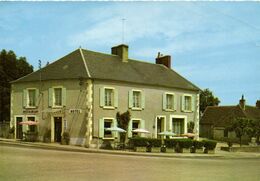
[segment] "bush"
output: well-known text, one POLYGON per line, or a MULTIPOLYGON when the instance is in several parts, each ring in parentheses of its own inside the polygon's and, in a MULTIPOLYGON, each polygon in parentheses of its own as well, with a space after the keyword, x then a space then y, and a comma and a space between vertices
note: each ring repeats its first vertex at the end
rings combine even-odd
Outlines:
POLYGON ((50 143, 51 141, 51 130, 49 129, 45 132, 44 137, 44 142, 46 143, 50 143))
POLYGON ((149 144, 148 139, 149 138, 135 137, 134 138, 130 138, 129 140, 129 144, 133 147, 145 147, 149 144))
POLYGON ((179 139, 175 141, 179 144, 180 148, 184 148, 188 149, 192 147, 192 143, 193 144, 191 139, 179 139))
POLYGON ((205 149, 210 150, 214 150, 216 148, 217 142, 218 141, 210 140, 203 140, 205 149))
POLYGON ((15 128, 13 127, 12 126, 9 130, 9 134, 14 134, 15 128))
POLYGON ((165 139, 164 142, 167 148, 174 148, 176 145, 176 141, 172 139, 165 139))
POLYGON ((70 136, 68 132, 64 132, 62 136, 62 144, 64 144, 69 145, 70 140, 70 136))
POLYGON ((205 142, 201 141, 194 140, 193 143, 194 148, 197 149, 202 149, 204 145, 204 143, 205 142))
POLYGON ((148 142, 151 147, 161 147, 161 141, 162 143, 161 139, 149 138, 151 139, 147 139, 148 142))
POLYGON ((32 142, 38 141, 37 140, 38 136, 38 132, 27 131, 25 134, 25 141, 32 142))

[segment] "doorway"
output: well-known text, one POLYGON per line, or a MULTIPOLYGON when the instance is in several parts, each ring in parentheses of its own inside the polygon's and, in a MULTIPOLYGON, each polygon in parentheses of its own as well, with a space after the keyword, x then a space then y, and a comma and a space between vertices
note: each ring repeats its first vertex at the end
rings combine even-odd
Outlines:
POLYGON ((166 131, 165 117, 163 116, 159 116, 157 117, 156 118, 156 136, 157 138, 161 138, 162 136, 158 134, 161 132, 166 131))
POLYGON ((23 118, 21 117, 16 117, 16 139, 23 139, 22 125, 18 124, 23 121, 23 118))
POLYGON ((61 142, 62 127, 62 117, 54 117, 54 142, 61 142))

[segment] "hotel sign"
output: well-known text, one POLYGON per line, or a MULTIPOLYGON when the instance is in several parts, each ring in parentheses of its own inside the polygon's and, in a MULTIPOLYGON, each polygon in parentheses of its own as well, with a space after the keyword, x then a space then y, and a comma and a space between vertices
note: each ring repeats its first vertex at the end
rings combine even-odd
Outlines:
POLYGON ((82 113, 82 109, 69 109, 69 113, 75 114, 79 114, 82 113))

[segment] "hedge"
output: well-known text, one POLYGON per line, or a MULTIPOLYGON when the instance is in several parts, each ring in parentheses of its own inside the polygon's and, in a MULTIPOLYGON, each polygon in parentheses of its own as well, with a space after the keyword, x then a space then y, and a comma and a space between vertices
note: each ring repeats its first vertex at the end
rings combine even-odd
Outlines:
POLYGON ((210 150, 214 150, 216 148, 217 142, 218 141, 210 140, 203 140, 205 149, 210 150))
POLYGON ((201 141, 194 140, 193 143, 194 148, 197 149, 202 149, 204 145, 204 143, 205 142, 201 141))

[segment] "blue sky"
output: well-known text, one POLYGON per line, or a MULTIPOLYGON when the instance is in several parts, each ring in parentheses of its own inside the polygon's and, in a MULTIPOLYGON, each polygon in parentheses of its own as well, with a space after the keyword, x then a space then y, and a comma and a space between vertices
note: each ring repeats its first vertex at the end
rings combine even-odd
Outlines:
POLYGON ((122 18, 126 18, 125 23, 124 43, 129 44, 129 57, 136 59, 153 62, 158 52, 172 55, 172 68, 202 89, 209 88, 221 101, 221 105, 235 105, 244 93, 248 105, 255 105, 256 100, 260 98, 260 2, 254 2, 0 2, 0 49, 13 50, 19 56, 24 56, 37 70, 39 58, 44 66, 47 61, 52 62, 80 47, 92 50, 109 53, 112 46, 122 43, 122 18))

